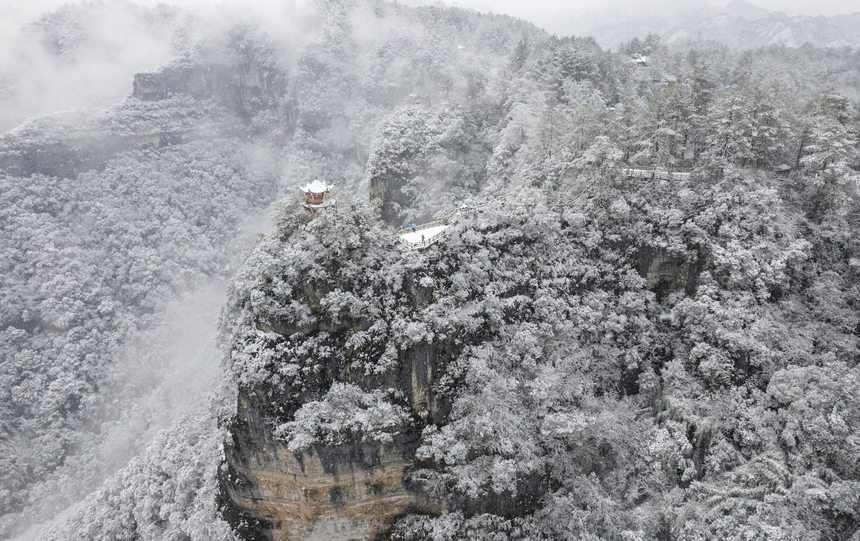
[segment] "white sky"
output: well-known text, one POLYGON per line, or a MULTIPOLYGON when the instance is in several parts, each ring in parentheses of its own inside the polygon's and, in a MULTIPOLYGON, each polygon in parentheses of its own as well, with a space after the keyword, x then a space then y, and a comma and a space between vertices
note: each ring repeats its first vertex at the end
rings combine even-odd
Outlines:
MULTIPOLYGON (((153 68, 165 61, 169 52, 154 36, 146 40, 133 37, 147 32, 140 28, 127 28, 120 24, 103 24, 99 43, 109 43, 110 47, 89 51, 90 55, 76 64, 59 65, 41 50, 26 50, 31 54, 22 54, 19 30, 23 24, 36 18, 39 14, 64 4, 92 0, 0 0, 0 80, 12 81, 15 100, 5 99, 0 103, 0 131, 4 131, 27 117, 59 110, 76 108, 84 104, 113 103, 130 92, 131 81, 134 73, 153 68)), ((603 14, 624 14, 626 10, 647 13, 655 0, 398 0, 408 4, 451 4, 520 17, 556 32, 566 33, 565 21, 575 21, 579 13, 591 11, 603 14)), ((129 0, 136 4, 155 5, 161 2, 186 6, 204 7, 230 21, 237 15, 259 18, 277 26, 287 19, 282 18, 289 4, 300 4, 309 0, 129 0)), ((860 0, 748 0, 756 5, 793 14, 815 15, 860 12, 860 0)), ((731 0, 705 0, 724 5, 731 0)), ((700 4, 702 0, 673 0, 700 4)), ((0 91, 9 89, 0 86, 0 91)))
MULTIPOLYGON (((553 14, 573 14, 586 11, 601 11, 609 6, 628 7, 640 7, 650 5, 653 0, 398 0, 407 4, 444 4, 468 7, 481 11, 491 11, 528 19, 553 14)), ((781 11, 793 15, 831 15, 860 12, 860 0, 748 0, 754 4, 768 9, 781 11)), ((66 3, 74 3, 81 0, 0 0, 0 32, 4 31, 4 20, 11 21, 29 20, 38 14, 66 3)), ((258 8, 262 6, 286 2, 295 2, 300 3, 304 0, 130 0, 136 4, 153 5, 160 3, 203 6, 216 6, 220 4, 244 4, 250 7, 258 8)), ((731 0, 706 0, 712 4, 726 5, 731 0)))

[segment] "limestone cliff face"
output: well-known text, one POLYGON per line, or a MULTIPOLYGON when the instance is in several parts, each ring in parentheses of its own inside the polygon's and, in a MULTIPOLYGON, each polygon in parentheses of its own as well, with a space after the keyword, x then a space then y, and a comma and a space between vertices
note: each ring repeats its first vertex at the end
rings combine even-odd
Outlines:
MULTIPOLYGON (((353 540, 376 539, 385 533, 397 519, 408 513, 440 514, 449 505, 444 499, 430 497, 423 487, 410 483, 409 474, 413 469, 422 426, 428 422, 440 422, 449 414, 450 401, 434 392, 434 385, 458 350, 449 339, 432 343, 420 343, 399 352, 396 370, 382 374, 369 375, 347 363, 328 364, 318 380, 348 382, 364 389, 397 389, 408 404, 416 424, 394 436, 392 442, 350 441, 337 445, 315 445, 302 452, 291 452, 286 443, 273 437, 273 429, 281 415, 273 409, 276 401, 263 389, 244 389, 239 392, 235 417, 231 425, 232 438, 225 443, 226 464, 222 479, 222 508, 243 538, 257 540, 353 540)), ((259 330, 299 340, 322 333, 338 338, 370 326, 365 320, 345 318, 336 323, 318 316, 310 323, 299 324, 279 319, 255 322, 259 330)), ((330 291, 326 285, 309 281, 298 287, 298 297, 318 315, 322 315, 321 301, 330 291)), ((415 308, 430 302, 431 293, 407 279, 408 302, 415 308)), ((292 397, 299 402, 313 400, 315 393, 310 391, 307 396, 292 397)), ((345 344, 343 353, 346 358, 355 353, 345 344)))
POLYGON ((101 169, 110 159, 123 152, 168 147, 211 136, 234 135, 245 128, 245 120, 261 110, 272 106, 285 91, 285 76, 276 70, 263 68, 258 62, 249 61, 228 65, 202 65, 191 67, 167 67, 152 73, 135 74, 132 98, 99 115, 69 113, 38 120, 34 125, 0 136, 0 170, 20 177, 35 174, 72 178, 85 171, 101 169))
POLYGON ((402 189, 405 184, 405 179, 399 178, 389 175, 383 176, 372 176, 370 183, 370 189, 371 199, 379 201, 381 208, 381 218, 388 223, 396 223, 398 219, 398 215, 397 208, 407 205, 409 201, 403 194, 402 189))
MULTIPOLYGON (((327 348, 343 348, 337 356, 342 362, 327 362, 315 378, 321 388, 281 397, 275 388, 240 388, 235 415, 230 424, 231 438, 225 444, 226 463, 222 472, 221 502, 224 513, 245 540, 366 540, 384 538, 396 520, 408 514, 437 515, 447 510, 461 511, 468 516, 485 513, 516 517, 534 511, 549 488, 544 477, 519 480, 517 489, 474 498, 453 495, 415 472, 426 466, 416 455, 424 426, 446 424, 451 410, 451 396, 439 393, 439 383, 450 364, 462 354, 462 341, 439 335, 434 340, 418 342, 397 352, 396 369, 372 375, 348 362, 357 352, 351 350, 344 337, 370 326, 360 318, 340 318, 336 324, 324 316, 324 299, 331 291, 324 284, 308 282, 295 288, 295 296, 316 315, 303 323, 278 318, 255 321, 258 331, 301 343, 325 335, 327 348), (316 444, 301 452, 295 452, 272 434, 276 426, 293 415, 288 412, 296 404, 316 400, 331 381, 346 382, 366 390, 395 389, 410 412, 413 423, 386 444, 358 438, 333 445, 316 444)), ((420 286, 412 277, 405 279, 403 303, 418 312, 434 302, 432 288, 420 286)))
POLYGON ((16 133, 0 136, 0 169, 12 175, 24 176, 36 174, 72 178, 84 171, 101 169, 111 159, 124 151, 162 148, 216 135, 230 135, 244 129, 245 120, 260 111, 274 105, 286 90, 286 74, 250 59, 232 64, 203 64, 192 66, 169 66, 152 73, 135 74, 132 96, 138 100, 128 100, 101 116, 83 115, 42 119, 39 124, 16 133))
MULTIPOLYGON (((398 534, 402 525, 447 511, 469 519, 485 514, 512 520, 535 512, 564 481, 546 474, 551 453, 531 448, 506 455, 505 465, 514 471, 503 484, 492 484, 494 438, 515 441, 506 433, 508 417, 521 420, 494 399, 510 404, 516 397, 495 393, 503 386, 484 386, 485 379, 468 380, 468 370, 483 374, 483 362, 499 362, 499 375, 528 370, 530 356, 540 356, 551 332, 521 344, 519 328, 546 321, 582 335, 614 392, 637 394, 642 370, 637 361, 619 366, 616 351, 631 351, 638 323, 621 333, 611 320, 629 308, 588 307, 597 294, 622 288, 643 316, 656 317, 660 310, 649 288, 659 296, 694 291, 705 258, 693 249, 683 254, 613 239, 603 255, 589 248, 593 230, 563 225, 538 215, 528 206, 504 207, 497 212, 462 213, 443 242, 420 254, 399 251, 389 229, 381 227, 376 216, 362 209, 319 217, 262 242, 239 278, 226 312, 225 337, 230 345, 228 363, 240 390, 223 472, 223 509, 246 539, 373 539, 398 534), (350 384, 365 393, 376 392, 405 412, 409 420, 390 442, 350 436, 342 439, 306 438, 302 448, 281 427, 301 425, 298 414, 319 407, 327 413, 336 409, 327 398, 333 385, 350 384), (481 412, 480 422, 472 424, 461 408, 481 412), (644 279, 627 279, 637 269, 644 279), (469 482, 480 490, 462 489, 469 482)), ((574 465, 587 475, 612 476, 617 467, 615 445, 594 437, 583 443, 574 465)), ((532 443, 545 436, 543 420, 529 419, 518 424, 518 441, 532 443)))
POLYGON ((416 433, 399 434, 391 443, 365 442, 349 442, 335 446, 318 445, 300 453, 291 452, 285 444, 271 437, 271 426, 254 404, 255 399, 247 394, 239 397, 237 421, 234 427, 233 438, 225 447, 228 471, 224 479, 225 492, 239 514, 253 518, 254 527, 245 532, 246 536, 280 541, 297 539, 326 541, 372 539, 384 533, 397 518, 409 512, 440 512, 444 505, 408 490, 403 480, 411 466, 418 438, 416 433))
MULTIPOLYGON (((419 486, 410 486, 408 475, 414 464, 420 433, 418 428, 396 435, 391 443, 353 441, 334 446, 316 445, 300 454, 290 451, 285 443, 272 437, 273 422, 268 402, 251 391, 239 394, 231 441, 225 443, 226 472, 222 480, 228 506, 236 515, 254 524, 244 533, 248 539, 295 540, 345 540, 374 539, 387 530, 396 519, 410 512, 437 514, 446 508, 446 501, 429 497, 419 486)), ((335 379, 352 382, 367 388, 391 387, 403 390, 415 417, 428 420, 440 419, 447 415, 450 405, 446 399, 435 394, 432 387, 452 353, 449 344, 427 344, 404 351, 400 356, 400 370, 390 376, 379 378, 369 377, 348 370, 338 371, 335 379)))
POLYGON ((135 76, 133 87, 133 96, 144 101, 154 101, 163 100, 175 95, 187 95, 199 99, 211 99, 246 117, 272 104, 284 93, 286 86, 284 74, 277 70, 263 67, 257 62, 251 60, 234 65, 203 65, 167 67, 153 73, 140 73, 135 76))

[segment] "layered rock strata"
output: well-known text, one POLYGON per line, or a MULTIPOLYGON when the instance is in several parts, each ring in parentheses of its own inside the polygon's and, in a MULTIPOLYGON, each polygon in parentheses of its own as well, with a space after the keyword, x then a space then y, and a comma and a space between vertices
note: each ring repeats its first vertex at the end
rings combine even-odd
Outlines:
POLYGON ((255 407, 253 398, 244 395, 239 398, 238 413, 232 440, 225 447, 228 470, 224 484, 226 494, 239 513, 255 519, 254 534, 275 541, 298 540, 323 540, 328 541, 372 539, 384 533, 397 518, 409 512, 439 513, 444 505, 406 489, 404 478, 411 467, 417 443, 417 434, 398 434, 388 443, 352 441, 334 446, 316 445, 302 452, 291 452, 287 445, 271 437, 271 427, 255 407))

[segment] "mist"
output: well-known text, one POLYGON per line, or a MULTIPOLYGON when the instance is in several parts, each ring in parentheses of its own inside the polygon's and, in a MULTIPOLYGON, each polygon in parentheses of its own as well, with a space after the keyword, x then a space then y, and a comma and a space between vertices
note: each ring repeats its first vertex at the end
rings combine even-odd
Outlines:
MULTIPOLYGON (((185 25, 189 12, 207 20, 206 32, 218 32, 231 24, 246 22, 265 28, 272 39, 281 41, 286 51, 298 32, 305 2, 298 0, 247 2, 228 0, 215 4, 198 0, 180 0, 166 4, 153 0, 113 0, 91 3, 70 3, 59 0, 41 0, 34 2, 7 2, 0 13, 0 131, 11 129, 28 118, 65 110, 112 105, 130 94, 133 74, 162 66, 178 54, 173 37, 178 30, 189 30, 185 25), (51 29, 45 21, 61 21, 51 29), (83 12, 69 8, 77 5, 84 6, 83 12)), ((613 17, 617 14, 647 13, 653 3, 645 0, 589 0, 574 3, 551 0, 538 0, 534 2, 465 0, 447 2, 411 0, 403 3, 414 5, 450 5, 520 17, 559 34, 581 31, 581 27, 571 21, 584 14, 613 17)), ((799 0, 755 0, 754 5, 794 15, 836 15, 856 12, 858 6, 851 0, 827 0, 812 3, 799 0)), ((706 0, 709 5, 721 7, 728 4, 728 0, 706 0)), ((688 4, 695 5, 700 0, 689 0, 688 4)), ((642 27, 643 36, 650 30, 642 27)), ((199 25, 193 31, 202 32, 199 25)))
MULTIPOLYGON (((619 10, 623 12, 642 10, 654 5, 654 1, 644 0, 583 0, 576 2, 563 2, 556 0, 538 0, 530 2, 521 2, 514 0, 499 0, 491 2, 479 0, 453 0, 447 4, 474 9, 481 11, 506 14, 527 19, 537 23, 545 22, 548 15, 575 15, 590 12, 614 11, 619 10)), ((858 12, 858 5, 852 0, 824 0, 820 2, 810 2, 803 0, 750 0, 754 5, 774 11, 781 11, 790 15, 823 15, 828 16, 858 12)), ((728 5, 732 0, 683 0, 680 4, 696 5, 704 2, 710 5, 721 7, 728 5)))
MULTIPOLYGON (((216 433, 216 412, 225 405, 218 402, 231 397, 220 393, 223 351, 218 347, 218 325, 221 309, 226 302, 227 278, 233 274, 254 242, 271 228, 271 209, 260 209, 242 218, 235 236, 218 250, 225 256, 225 264, 218 276, 176 290, 156 305, 156 310, 147 316, 143 331, 117 346, 100 391, 83 420, 76 447, 68 453, 63 465, 45 478, 34 483, 29 490, 31 504, 0 521, 0 532, 19 541, 47 538, 52 530, 81 510, 90 496, 137 457, 141 456, 154 439, 178 423, 194 418, 200 433, 216 433)), ((249 152, 249 159, 264 163, 270 159, 265 150, 249 152)))
MULTIPOLYGON (((318 164, 279 163, 271 146, 248 144, 235 167, 267 179, 266 184, 247 188, 254 205, 209 209, 202 216, 225 213, 230 230, 205 234, 226 239, 214 246, 207 237, 197 246, 184 234, 165 250, 166 264, 149 272, 166 274, 167 287, 158 287, 138 306, 131 306, 120 326, 140 329, 107 349, 104 371, 91 376, 99 382, 97 392, 84 396, 74 435, 67 434, 61 464, 42 478, 25 479, 26 501, 19 510, 0 516, 0 536, 24 541, 51 537, 53 530, 87 509, 87 502, 144 453, 152 442, 191 417, 210 425, 197 427, 201 433, 216 434, 216 396, 222 374, 223 351, 217 347, 219 314, 227 299, 226 285, 259 235, 272 230, 272 201, 292 192, 301 180, 319 174, 318 164), (183 267, 197 258, 201 268, 183 267)), ((142 107, 148 118, 147 104, 130 98, 135 73, 153 72, 175 60, 189 63, 224 60, 197 49, 197 44, 222 46, 244 26, 265 37, 286 70, 298 49, 319 28, 318 14, 301 2, 227 2, 217 5, 204 2, 178 2, 179 6, 123 1, 70 4, 47 1, 5 7, 0 36, 0 131, 7 131, 7 141, 40 139, 45 129, 48 139, 63 139, 69 121, 85 146, 91 135, 99 146, 99 129, 76 119, 109 117, 142 107)), ((119 220, 111 228, 125 230, 133 220, 118 214, 139 215, 145 228, 155 230, 176 219, 168 215, 148 217, 185 179, 171 171, 140 210, 104 208, 119 220)), ((51 259, 55 266, 46 279, 63 280, 83 263, 69 240, 29 251, 51 259), (54 245, 64 251, 62 256, 51 256, 54 245)), ((106 252, 107 263, 145 268, 151 247, 120 246, 106 252)), ((356 42, 369 45, 388 33, 399 32, 397 24, 378 25, 371 17, 357 17, 354 31, 356 42)), ((115 191, 120 202, 134 189, 115 182, 88 187, 101 173, 90 173, 71 190, 115 191)), ((44 449, 16 438, 14 451, 37 462, 44 449)), ((95 220, 71 211, 63 228, 88 228, 95 220)), ((336 145, 347 147, 357 136, 340 127, 331 134, 336 145)), ((204 140, 221 138, 219 131, 205 126, 192 128, 194 136, 204 140)), ((71 375, 61 374, 51 389, 79 385, 71 375)), ((191 211, 186 217, 190 228, 202 219, 191 211)), ((99 326, 101 314, 92 311, 91 320, 99 326)), ((33 184, 54 182, 41 176, 33 184)), ((106 298, 102 305, 123 302, 106 298)), ((84 205, 96 196, 84 195, 84 205)), ((143 173, 158 178, 160 172, 143 173)), ((64 310, 54 307, 59 318, 64 310)), ((50 371, 63 371, 59 364, 50 371)))
POLYGON ((217 317, 225 298, 225 282, 217 280, 181 294, 152 317, 155 326, 119 349, 100 402, 101 406, 86 419, 86 431, 91 434, 76 452, 70 453, 64 465, 31 490, 33 504, 18 514, 12 536, 22 541, 45 538, 47 529, 58 516, 67 515, 93 491, 140 453, 157 434, 177 421, 208 407, 207 397, 216 386, 219 369, 219 354, 216 344, 217 317))
POLYGON ((7 130, 28 118, 63 110, 87 107, 103 107, 115 103, 130 94, 133 73, 157 68, 173 56, 171 34, 176 12, 166 9, 150 9, 123 2, 86 5, 82 12, 48 3, 15 2, 6 4, 5 12, 0 19, 0 95, 2 99, 0 110, 0 130, 7 130), (57 9, 50 18, 39 18, 52 8, 57 9))
MULTIPOLYGON (((202 195, 189 186, 193 181, 167 161, 162 168, 139 167, 150 151, 146 143, 79 176, 48 151, 42 150, 27 177, 15 178, 16 167, 1 168, 0 189, 9 202, 0 227, 0 250, 5 255, 18 254, 29 262, 20 267, 2 257, 4 309, 0 311, 0 330, 32 345, 2 352, 4 371, 26 370, 25 362, 46 363, 51 376, 42 380, 37 396, 46 402, 70 400, 74 411, 73 430, 34 436, 29 427, 7 429, 17 419, 5 418, 0 446, 15 465, 29 462, 31 471, 51 456, 62 458, 49 472, 25 476, 9 471, 3 485, 21 487, 21 494, 5 494, 19 509, 4 508, 0 521, 0 537, 25 541, 45 538, 56 523, 74 515, 84 501, 143 452, 152 441, 179 422, 194 417, 213 424, 198 429, 215 434, 212 400, 221 375, 222 351, 217 347, 218 317, 226 299, 226 284, 260 234, 272 229, 268 205, 277 192, 278 173, 270 147, 247 145, 232 166, 263 179, 242 188, 243 196, 201 212, 194 200, 202 195), (36 199, 64 201, 49 219, 38 212, 30 225, 22 226, 30 215, 17 189, 48 188, 36 199), (185 210, 155 218, 158 206, 176 198, 178 188, 186 191, 185 210), (93 298, 102 300, 75 324, 62 313, 93 298), (40 307, 37 300, 52 294, 46 280, 67 292, 54 296, 79 299, 40 307), (129 185, 107 179, 130 174, 143 176, 129 185), (45 239, 26 246, 14 242, 22 234, 45 239), (159 242, 158 235, 184 219, 172 237, 159 242), (44 331, 45 323, 24 323, 29 318, 45 322, 56 314, 54 330, 44 331), (43 362, 36 353, 21 361, 21 351, 51 351, 43 362), (38 172, 45 167, 62 178, 49 178, 38 172), (200 223, 214 221, 218 225, 201 229, 200 223), (122 300, 120 291, 138 290, 122 300), (115 270, 99 275, 99 266, 115 270), (25 308, 17 315, 11 303, 25 308), (148 195, 137 192, 146 183, 148 195)), ((269 30, 277 47, 290 48, 299 16, 291 3, 248 9, 195 7, 193 14, 181 7, 120 1, 70 4, 44 1, 32 3, 5 3, 0 16, 0 126, 4 166, 17 164, 12 145, 70 144, 72 153, 104 153, 106 127, 98 118, 121 125, 127 115, 155 130, 172 120, 148 113, 146 104, 130 99, 135 73, 155 71, 174 60, 194 54, 187 45, 216 38, 243 22, 269 30), (185 49, 176 48, 180 33, 185 49)), ((222 137, 204 122, 184 125, 183 129, 205 141, 222 137)), ((229 191, 224 181, 212 191, 203 178, 200 185, 216 199, 229 191)), ((36 415, 64 416, 51 408, 32 400, 36 415)), ((191 151, 205 158, 210 151, 204 146, 191 151)))
POLYGON ((176 36, 181 33, 185 41, 205 41, 238 25, 247 24, 261 29, 284 50, 292 49, 302 26, 302 18, 308 14, 303 1, 275 0, 256 2, 228 1, 217 3, 189 0, 165 3, 153 0, 126 0, 86 1, 41 0, 34 2, 7 2, 0 10, 0 132, 11 129, 27 119, 61 111, 88 108, 102 108, 115 104, 131 94, 134 75, 140 72, 152 71, 189 52, 176 49, 176 36))

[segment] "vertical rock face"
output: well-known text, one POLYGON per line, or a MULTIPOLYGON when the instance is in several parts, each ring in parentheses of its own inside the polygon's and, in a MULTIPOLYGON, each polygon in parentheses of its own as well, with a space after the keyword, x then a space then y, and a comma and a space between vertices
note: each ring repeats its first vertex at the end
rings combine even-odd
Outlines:
MULTIPOLYGON (((301 452, 294 452, 272 434, 278 414, 272 411, 274 401, 265 390, 251 389, 240 392, 230 441, 225 443, 226 468, 222 476, 222 497, 226 514, 246 539, 281 540, 355 540, 374 539, 385 533, 398 518, 413 512, 439 514, 447 504, 422 494, 422 487, 408 484, 408 474, 413 468, 421 430, 420 423, 394 435, 390 442, 350 441, 337 445, 316 444, 301 452)), ((433 386, 456 351, 450 341, 442 340, 435 343, 420 343, 398 352, 398 369, 385 374, 368 375, 362 370, 355 370, 349 363, 329 365, 323 379, 350 383, 364 389, 396 389, 401 392, 414 418, 438 422, 448 415, 450 402, 434 392, 433 386)), ((370 327, 362 320, 344 319, 335 324, 323 318, 303 327, 291 321, 257 321, 258 329, 283 336, 310 337, 322 332, 339 339, 358 329, 370 327)), ((299 296, 315 313, 322 312, 320 301, 328 292, 328 286, 308 282, 301 287, 299 296)), ((409 280, 408 300, 413 307, 428 302, 430 293, 409 280)), ((304 402, 313 398, 305 395, 304 402)))
POLYGON ((393 224, 397 224, 399 220, 399 209, 408 206, 409 200, 404 195, 402 190, 405 184, 405 179, 399 178, 388 175, 383 176, 372 176, 370 180, 370 194, 371 200, 377 200, 381 206, 381 217, 386 223, 393 224))
MULTIPOLYGON (((421 430, 417 428, 395 435, 390 442, 350 441, 337 445, 315 445, 302 452, 291 452, 286 443, 273 437, 274 422, 268 411, 270 401, 251 392, 243 392, 239 395, 231 440, 225 443, 226 466, 222 474, 222 506, 228 519, 244 539, 251 541, 321 540, 325 541, 370 540, 384 536, 396 520, 409 513, 437 515, 447 510, 459 510, 468 515, 490 513, 507 516, 518 516, 535 510, 548 488, 544 478, 522 479, 516 490, 474 499, 436 494, 433 488, 409 476, 416 467, 416 452, 421 430)), ((444 422, 451 408, 448 399, 435 395, 433 386, 440 376, 444 365, 455 354, 448 343, 416 345, 400 355, 400 371, 384 381, 368 381, 344 371, 336 376, 341 380, 350 380, 364 387, 396 386, 403 393, 416 417, 437 423, 444 422)))
POLYGON ((407 490, 403 480, 412 463, 419 434, 399 434, 389 443, 353 441, 334 446, 317 445, 300 453, 291 452, 285 444, 272 437, 270 425, 255 406, 253 397, 246 394, 239 397, 237 421, 233 431, 233 439, 225 445, 228 472, 223 480, 226 494, 237 512, 244 517, 254 517, 253 535, 272 540, 323 540, 327 541, 373 539, 386 531, 395 519, 411 511, 440 512, 442 505, 407 490))
MULTIPOLYGON (((226 463, 221 473, 221 509, 245 540, 318 539, 377 539, 385 536, 399 519, 412 514, 434 516, 446 511, 461 511, 466 517, 488 513, 511 518, 537 509, 550 487, 545 474, 529 474, 498 490, 459 493, 439 470, 445 467, 433 452, 416 451, 433 443, 427 438, 449 424, 462 364, 468 357, 468 349, 492 336, 487 320, 446 316, 456 309, 436 295, 460 260, 446 257, 444 245, 439 247, 433 264, 419 266, 394 248, 388 231, 368 229, 362 214, 355 213, 354 221, 322 217, 312 223, 317 232, 304 228, 259 249, 271 266, 238 288, 224 318, 229 367, 237 377, 239 396, 225 448, 226 463), (347 386, 359 396, 376 396, 381 407, 344 399, 347 386), (339 244, 342 238, 354 239, 359 239, 344 248, 339 244), (367 272, 386 267, 389 272, 367 272)), ((521 314, 512 305, 511 318, 521 314)))
POLYGON ((166 80, 161 73, 139 73, 135 75, 133 83, 133 97, 147 101, 156 101, 166 99, 168 95, 166 80))
POLYGON ((247 117, 275 102, 284 92, 286 87, 285 76, 276 70, 264 68, 254 61, 247 61, 234 66, 202 65, 164 68, 156 72, 135 74, 132 96, 145 101, 154 101, 163 100, 177 94, 187 95, 199 99, 211 99, 247 117))
POLYGON ((672 254, 664 250, 646 247, 639 250, 639 267, 640 275, 646 279, 647 287, 656 293, 658 297, 662 297, 671 292, 682 290, 690 294, 695 292, 702 263, 699 258, 691 260, 686 257, 672 254))
POLYGON ((39 174, 73 179, 82 172, 101 169, 111 159, 124 151, 160 148, 180 144, 196 139, 236 133, 244 128, 244 119, 273 104, 285 90, 284 76, 273 70, 265 70, 255 63, 249 62, 232 67, 216 66, 199 66, 191 68, 166 68, 154 73, 135 74, 133 96, 138 100, 127 100, 106 112, 93 115, 76 112, 66 112, 39 119, 21 129, 0 136, 0 170, 18 177, 39 174))

